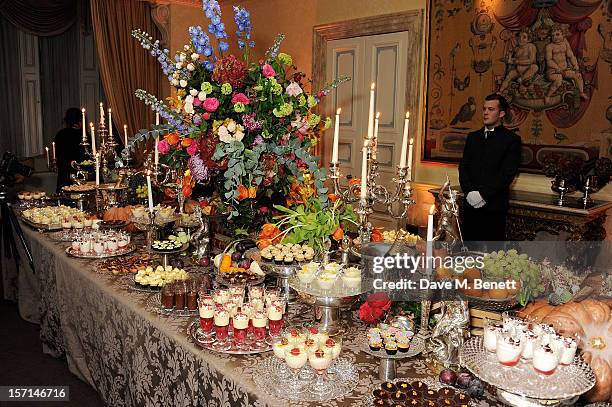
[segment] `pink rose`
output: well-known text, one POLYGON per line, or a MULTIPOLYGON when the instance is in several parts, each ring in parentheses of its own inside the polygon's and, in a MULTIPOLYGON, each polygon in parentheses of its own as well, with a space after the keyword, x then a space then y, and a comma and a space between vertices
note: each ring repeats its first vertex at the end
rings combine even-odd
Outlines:
POLYGON ((272 66, 269 64, 264 64, 262 68, 262 72, 264 76, 268 78, 276 75, 276 73, 272 66))
POLYGON ((201 115, 203 120, 209 120, 211 116, 209 112, 205 112, 201 115))
POLYGON ((231 102, 233 103, 231 104, 241 103, 245 105, 248 105, 250 102, 249 98, 244 94, 242 93, 236 93, 232 98, 231 102))
POLYGON ((195 155, 198 151, 198 143, 192 143, 186 150, 189 155, 191 156, 195 155))
POLYGON ((200 106, 202 104, 202 100, 198 99, 200 98, 195 98, 193 102, 193 105, 196 106, 200 106))
POLYGON ((160 154, 167 154, 170 150, 170 146, 167 141, 162 139, 163 140, 159 141, 157 146, 160 154))
POLYGON ((203 104, 204 109, 208 111, 209 112, 214 112, 217 110, 219 106, 219 100, 213 97, 211 98, 206 98, 203 104))

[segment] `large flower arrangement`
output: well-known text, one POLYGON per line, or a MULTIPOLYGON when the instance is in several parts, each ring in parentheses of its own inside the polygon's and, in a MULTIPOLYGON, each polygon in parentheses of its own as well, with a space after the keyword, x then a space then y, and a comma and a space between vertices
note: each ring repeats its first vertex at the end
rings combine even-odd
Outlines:
POLYGON ((303 183, 304 172, 311 175, 321 202, 326 206, 325 171, 317 166, 317 159, 309 153, 323 131, 332 124, 329 118, 324 119, 313 111, 321 99, 346 78, 334 82, 312 95, 305 91, 304 74, 297 70, 290 55, 278 51, 284 35, 278 36, 263 58, 256 63, 249 62, 249 52, 254 46, 251 36, 251 26, 249 12, 241 7, 233 7, 238 47, 243 53, 241 57, 226 53, 229 48, 225 26, 221 19, 221 10, 216 0, 203 0, 203 7, 209 21, 208 34, 199 26, 189 28, 190 42, 177 52, 171 60, 168 49, 161 49, 159 43, 143 31, 134 30, 132 34, 160 63, 171 84, 176 88, 176 94, 163 102, 143 90, 137 90, 136 95, 167 121, 168 126, 162 128, 168 132, 157 144, 161 162, 179 171, 183 186, 183 195, 191 196, 195 185, 208 185, 208 193, 217 192, 226 206, 227 217, 238 226, 245 225, 255 228, 268 219, 275 203, 282 203, 292 184, 303 183))

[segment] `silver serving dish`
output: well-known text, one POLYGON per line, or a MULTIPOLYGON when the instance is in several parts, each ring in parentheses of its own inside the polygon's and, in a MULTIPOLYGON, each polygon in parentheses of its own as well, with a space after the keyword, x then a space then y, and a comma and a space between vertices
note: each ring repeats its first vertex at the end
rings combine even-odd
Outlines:
MULTIPOLYGON (((209 343, 205 343, 199 340, 197 336, 197 331, 199 327, 199 323, 197 320, 189 324, 187 331, 188 335, 195 344, 201 348, 221 353, 236 355, 250 355, 263 353, 268 352, 272 350, 272 347, 267 339, 266 343, 267 347, 263 349, 241 350, 237 349, 234 345, 228 350, 218 350, 214 348, 215 342, 209 343)), ((231 340, 231 333, 228 338, 231 340)))
POLYGON ((374 351, 370 349, 367 339, 362 342, 362 351, 370 355, 381 358, 386 359, 402 359, 415 356, 421 353, 425 350, 425 343, 424 339, 419 336, 414 335, 411 340, 409 348, 407 352, 400 352, 399 349, 395 355, 391 355, 387 354, 385 350, 381 348, 379 351, 374 351))
POLYGON ((572 364, 568 366, 561 366, 550 376, 541 375, 534 371, 532 365, 521 362, 513 367, 506 367, 500 364, 494 354, 485 350, 482 337, 474 337, 465 343, 460 352, 460 363, 480 379, 499 389, 511 394, 543 401, 550 400, 560 401, 576 397, 590 390, 595 384, 595 375, 592 369, 582 358, 577 356, 572 364))
POLYGON ((61 224, 44 224, 36 223, 26 218, 22 217, 23 222, 32 228, 37 230, 40 231, 45 231, 49 232, 54 231, 59 231, 63 229, 61 224))
POLYGON ((118 250, 112 253, 102 253, 98 254, 92 251, 87 253, 83 253, 72 250, 72 247, 68 247, 65 251, 69 256, 77 258, 90 259, 101 259, 120 256, 128 254, 133 252, 136 250, 136 246, 131 243, 122 250, 118 250))

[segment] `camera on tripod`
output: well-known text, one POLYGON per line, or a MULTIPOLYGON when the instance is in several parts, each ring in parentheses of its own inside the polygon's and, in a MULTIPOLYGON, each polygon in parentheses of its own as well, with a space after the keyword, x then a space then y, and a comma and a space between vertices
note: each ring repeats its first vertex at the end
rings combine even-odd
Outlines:
POLYGON ((16 175, 21 175, 25 177, 30 177, 33 172, 33 168, 24 164, 20 163, 17 157, 13 153, 6 151, 3 155, 0 161, 0 188, 4 188, 11 186, 15 183, 16 175))

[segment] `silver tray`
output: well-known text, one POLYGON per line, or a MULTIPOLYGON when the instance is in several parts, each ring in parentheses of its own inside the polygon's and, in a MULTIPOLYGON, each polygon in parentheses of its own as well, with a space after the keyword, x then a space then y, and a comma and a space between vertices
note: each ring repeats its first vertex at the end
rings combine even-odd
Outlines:
POLYGON ((36 223, 24 217, 22 217, 23 222, 29 226, 35 229, 43 231, 59 231, 63 229, 62 225, 60 224, 44 224, 36 223))
POLYGON ((262 260, 258 262, 261 268, 265 273, 274 277, 290 277, 295 275, 297 270, 301 268, 303 263, 304 264, 309 262, 299 263, 296 262, 289 265, 277 264, 273 262, 269 262, 262 259, 262 260))
MULTIPOLYGON (((458 389, 452 386, 448 386, 441 383, 433 377, 415 378, 417 377, 405 377, 403 378, 398 378, 391 381, 395 384, 399 382, 406 382, 411 383, 416 381, 420 381, 427 385, 428 389, 438 390, 444 387, 451 387, 456 393, 464 393, 468 394, 464 390, 458 389)), ((371 389, 368 394, 363 401, 363 407, 369 407, 373 405, 375 398, 373 395, 374 390, 380 389, 380 385, 376 387, 371 389)), ((474 407, 480 404, 478 402, 470 398, 469 406, 474 407)))
POLYGON ((66 248, 65 252, 71 257, 89 259, 101 259, 120 256, 128 254, 133 252, 136 250, 136 246, 130 242, 126 248, 122 250, 118 250, 113 253, 106 253, 98 254, 91 252, 87 254, 83 254, 79 252, 74 252, 71 247, 66 248))
POLYGON ((340 398, 354 391, 359 381, 359 375, 356 366, 348 359, 340 357, 335 360, 328 371, 334 371, 333 376, 328 372, 328 379, 332 386, 331 392, 322 397, 310 391, 307 386, 304 391, 287 391, 285 379, 282 368, 286 367, 286 363, 273 355, 259 362, 256 366, 253 373, 253 379, 257 387, 269 394, 279 398, 304 402, 322 402, 335 399, 340 398))
POLYGON ((377 351, 372 351, 369 347, 367 340, 362 341, 362 351, 370 355, 385 359, 402 359, 415 356, 419 354, 425 350, 425 340, 415 334, 412 338, 408 351, 403 353, 398 350, 395 355, 388 355, 384 349, 377 351))
MULTIPOLYGON (((213 347, 215 342, 209 344, 207 343, 203 343, 197 339, 197 330, 199 327, 199 321, 195 320, 188 327, 187 331, 188 335, 196 345, 204 349, 205 349, 221 353, 236 355, 247 355, 258 354, 268 352, 272 350, 272 346, 268 344, 268 341, 265 342, 267 347, 262 350, 239 350, 233 347, 226 351, 214 349, 213 347)), ((227 337, 231 340, 232 336, 231 334, 227 337)))
POLYGON ((260 276, 258 275, 256 279, 248 282, 244 284, 233 283, 229 281, 225 278, 219 273, 215 273, 215 281, 216 281, 220 284, 227 287, 236 286, 253 286, 258 285, 263 283, 265 279, 265 276, 260 276))
POLYGON ((484 349, 482 337, 474 337, 465 343, 460 352, 460 364, 472 372, 475 376, 497 388, 513 394, 528 397, 533 399, 562 400, 580 395, 591 389, 595 384, 595 375, 592 369, 581 357, 577 356, 571 365, 558 367, 554 374, 547 376, 537 374, 531 365, 521 362, 513 367, 506 367, 500 364, 494 354, 484 349))
POLYGON ((80 235, 80 232, 77 232, 77 229, 70 229, 70 231, 66 232, 62 230, 54 232, 49 233, 49 238, 54 241, 61 242, 70 242, 74 240, 80 235))
POLYGON ((175 249, 169 250, 162 250, 156 249, 152 247, 150 248, 151 252, 161 255, 169 255, 179 253, 184 251, 189 247, 189 243, 185 243, 180 247, 175 249))
POLYGON ((198 314, 198 309, 192 311, 186 310, 188 309, 178 310, 174 309, 169 311, 164 309, 161 304, 161 292, 158 291, 149 297, 146 302, 146 307, 150 310, 158 314, 166 316, 181 317, 190 317, 194 316, 198 314))

